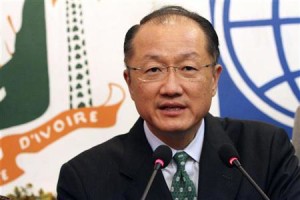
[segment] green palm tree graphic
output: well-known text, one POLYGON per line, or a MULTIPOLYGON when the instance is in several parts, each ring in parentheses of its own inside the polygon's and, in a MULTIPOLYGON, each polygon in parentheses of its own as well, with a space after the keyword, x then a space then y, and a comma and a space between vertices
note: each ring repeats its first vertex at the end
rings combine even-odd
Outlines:
POLYGON ((68 53, 68 61, 69 83, 69 93, 70 107, 71 109, 84 107, 88 107, 92 106, 92 101, 90 83, 88 64, 87 56, 87 52, 85 44, 83 23, 82 8, 81 1, 70 0, 66 0, 66 17, 67 31, 68 53))

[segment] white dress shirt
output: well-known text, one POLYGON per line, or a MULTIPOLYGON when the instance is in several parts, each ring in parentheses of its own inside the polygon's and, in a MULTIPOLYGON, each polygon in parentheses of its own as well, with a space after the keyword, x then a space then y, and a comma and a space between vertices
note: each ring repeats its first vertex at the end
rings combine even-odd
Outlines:
MULTIPOLYGON (((186 170, 190 178, 193 182, 195 186, 196 190, 196 193, 198 193, 198 189, 199 169, 199 165, 200 157, 202 149, 204 137, 204 128, 205 126, 204 121, 203 119, 201 125, 196 134, 196 135, 189 145, 186 148, 182 150, 176 150, 171 148, 173 156, 178 152, 183 151, 184 151, 190 156, 187 161, 185 166, 185 170, 186 170)), ((168 187, 170 190, 171 186, 173 177, 177 170, 177 166, 174 160, 172 159, 168 166, 166 168, 162 169, 162 172, 168 187)), ((144 129, 146 136, 147 139, 153 151, 159 146, 163 144, 167 145, 163 142, 152 133, 148 127, 146 122, 144 120, 144 129)))

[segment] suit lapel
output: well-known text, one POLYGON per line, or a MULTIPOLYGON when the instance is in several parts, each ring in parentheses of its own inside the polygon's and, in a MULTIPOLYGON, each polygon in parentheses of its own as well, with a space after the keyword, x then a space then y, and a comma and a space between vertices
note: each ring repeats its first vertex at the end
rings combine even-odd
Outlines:
MULTIPOLYGON (((130 185, 128 190, 125 195, 125 199, 140 199, 146 187, 151 175, 153 171, 153 163, 152 156, 153 152, 145 136, 143 125, 143 120, 139 119, 130 131, 127 138, 124 142, 124 154, 123 159, 120 166, 120 173, 125 176, 131 179, 130 185)), ((168 188, 166 184, 161 170, 159 170, 148 193, 147 199, 162 199, 166 200, 171 199, 171 195, 168 188)))
POLYGON ((198 195, 198 199, 203 199, 207 200, 212 199, 227 199, 225 200, 235 199, 236 194, 242 177, 238 170, 234 168, 229 168, 219 159, 218 150, 224 143, 232 143, 231 139, 230 139, 222 126, 221 122, 217 119, 208 114, 205 120, 205 133, 203 147, 200 160, 199 173, 198 195))
MULTIPOLYGON (((231 139, 229 138, 222 125, 221 121, 208 114, 205 120, 205 133, 203 147, 200 160, 199 173, 198 195, 198 199, 212 200, 219 199, 224 199, 228 200, 235 199, 242 176, 236 168, 229 168, 223 164, 218 155, 218 149, 225 143, 232 143, 231 139)), ((153 171, 153 165, 152 156, 153 152, 145 136, 143 125, 143 120, 139 119, 130 131, 127 138, 124 142, 124 155, 120 165, 120 173, 130 179, 128 189, 124 195, 125 199, 140 199, 145 189, 149 179, 153 171)), ((170 193, 161 171, 159 171, 152 185, 146 199, 169 200, 173 199, 170 193)))

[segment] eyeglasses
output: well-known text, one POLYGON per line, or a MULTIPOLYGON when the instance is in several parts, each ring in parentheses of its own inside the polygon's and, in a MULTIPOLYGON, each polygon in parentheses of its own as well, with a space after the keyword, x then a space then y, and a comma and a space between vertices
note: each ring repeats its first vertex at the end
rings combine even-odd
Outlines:
POLYGON ((204 68, 217 65, 215 61, 214 63, 212 63, 200 66, 189 66, 191 65, 185 66, 187 65, 181 66, 167 66, 163 65, 157 66, 139 67, 135 67, 127 66, 125 67, 129 70, 137 71, 138 73, 138 79, 144 82, 152 82, 164 80, 167 76, 168 75, 167 73, 171 67, 176 73, 177 71, 178 76, 186 80, 191 81, 200 81, 203 75, 202 70, 204 68))

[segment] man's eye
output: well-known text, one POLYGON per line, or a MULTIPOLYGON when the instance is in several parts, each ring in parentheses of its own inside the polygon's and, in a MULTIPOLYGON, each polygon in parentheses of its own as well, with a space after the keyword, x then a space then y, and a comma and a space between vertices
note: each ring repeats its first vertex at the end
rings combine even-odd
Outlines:
POLYGON ((157 73, 162 72, 162 71, 161 67, 150 67, 146 69, 145 68, 145 73, 157 73))
POLYGON ((198 69, 196 67, 192 66, 184 66, 179 69, 182 71, 197 71, 198 69))

